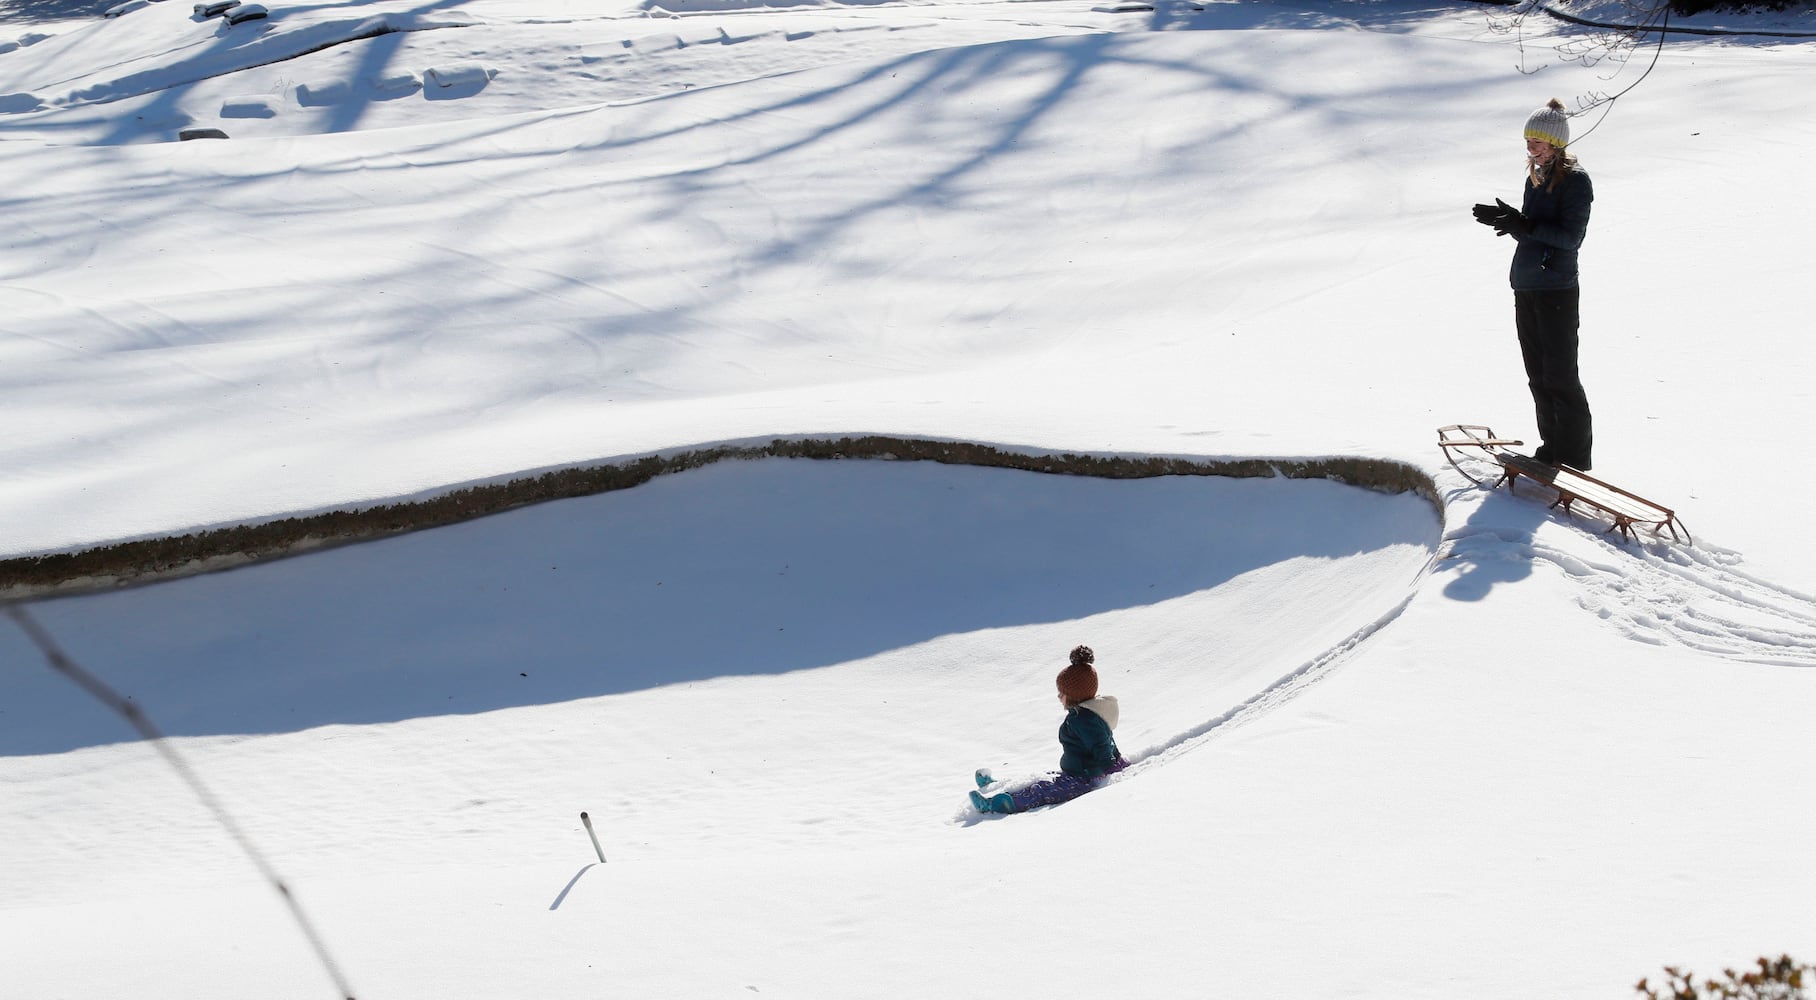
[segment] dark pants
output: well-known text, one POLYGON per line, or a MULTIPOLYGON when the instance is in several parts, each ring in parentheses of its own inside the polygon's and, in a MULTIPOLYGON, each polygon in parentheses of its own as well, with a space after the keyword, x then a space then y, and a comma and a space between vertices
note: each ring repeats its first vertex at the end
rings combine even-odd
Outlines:
POLYGON ((1579 288, 1515 291, 1516 327, 1530 390, 1534 400, 1537 425, 1542 442, 1539 458, 1586 470, 1591 467, 1592 433, 1591 411, 1578 372, 1579 288))
POLYGON ((1061 773, 1009 792, 1014 805, 1013 812, 1020 812, 1070 801, 1098 787, 1107 775, 1119 773, 1129 766, 1129 762, 1119 754, 1104 776, 1084 777, 1061 773))

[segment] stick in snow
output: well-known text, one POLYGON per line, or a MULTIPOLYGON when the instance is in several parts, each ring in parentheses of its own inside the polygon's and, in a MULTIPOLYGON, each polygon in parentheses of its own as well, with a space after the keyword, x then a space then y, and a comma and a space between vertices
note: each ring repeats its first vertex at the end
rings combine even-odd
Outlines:
POLYGON ((592 824, 587 812, 582 811, 580 817, 597 855, 601 863, 605 863, 605 858, 592 824))

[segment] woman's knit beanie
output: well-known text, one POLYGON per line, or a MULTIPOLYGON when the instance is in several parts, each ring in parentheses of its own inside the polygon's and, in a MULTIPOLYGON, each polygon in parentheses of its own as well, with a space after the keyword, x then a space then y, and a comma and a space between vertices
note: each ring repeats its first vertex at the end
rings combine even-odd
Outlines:
POLYGON ((1546 106, 1533 112, 1527 120, 1524 130, 1524 137, 1528 139, 1538 139, 1560 148, 1567 146, 1570 140, 1568 117, 1561 102, 1553 97, 1546 106))
POLYGON ((1071 651, 1069 665, 1057 675, 1056 682, 1059 693, 1070 706, 1095 698, 1098 688, 1098 677, 1094 669, 1094 652, 1090 647, 1081 645, 1071 651))

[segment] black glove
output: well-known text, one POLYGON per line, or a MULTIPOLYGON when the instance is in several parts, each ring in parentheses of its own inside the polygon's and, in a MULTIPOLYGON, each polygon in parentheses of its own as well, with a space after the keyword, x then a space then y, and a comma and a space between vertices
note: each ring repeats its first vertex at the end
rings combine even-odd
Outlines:
POLYGON ((1490 224, 1494 226, 1499 236, 1511 233, 1521 236, 1528 236, 1533 232, 1534 224, 1528 216, 1506 204, 1498 198, 1496 204, 1501 213, 1490 224))
POLYGON ((1478 223, 1494 228, 1499 236, 1514 233, 1521 235, 1530 235, 1533 229, 1531 219, 1498 198, 1493 206, 1479 203, 1472 207, 1472 213, 1478 223))

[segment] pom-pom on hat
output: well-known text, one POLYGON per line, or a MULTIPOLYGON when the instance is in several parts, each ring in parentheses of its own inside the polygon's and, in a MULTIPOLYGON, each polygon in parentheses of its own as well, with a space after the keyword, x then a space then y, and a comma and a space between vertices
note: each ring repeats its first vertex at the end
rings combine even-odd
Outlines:
POLYGON ((1075 705, 1094 698, 1098 688, 1098 677, 1094 668, 1094 652, 1087 646, 1080 645, 1071 651, 1069 665, 1057 675, 1056 682, 1058 691, 1068 705, 1075 705))
POLYGON ((1538 139, 1560 148, 1567 146, 1570 140, 1568 117, 1561 102, 1553 97, 1546 106, 1533 112, 1526 121, 1523 136, 1527 139, 1538 139))

